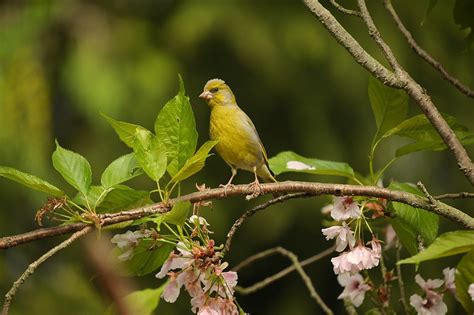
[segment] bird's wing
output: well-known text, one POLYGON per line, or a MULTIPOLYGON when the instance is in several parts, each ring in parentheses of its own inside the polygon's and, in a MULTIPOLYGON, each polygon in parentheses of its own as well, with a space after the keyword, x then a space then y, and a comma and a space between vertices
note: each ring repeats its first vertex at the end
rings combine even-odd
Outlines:
POLYGON ((242 111, 242 112, 244 116, 244 121, 253 132, 260 147, 260 151, 261 150, 266 164, 268 164, 268 159, 267 154, 264 147, 262 142, 259 136, 255 126, 250 118, 242 111))

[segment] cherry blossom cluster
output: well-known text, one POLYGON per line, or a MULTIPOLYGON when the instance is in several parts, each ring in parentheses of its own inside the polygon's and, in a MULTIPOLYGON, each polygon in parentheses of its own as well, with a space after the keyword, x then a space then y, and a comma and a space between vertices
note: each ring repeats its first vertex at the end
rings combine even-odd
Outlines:
POLYGON ((423 291, 423 295, 413 294, 410 298, 410 304, 414 307, 418 314, 425 314, 442 315, 447 313, 447 306, 443 300, 444 292, 448 291, 454 294, 456 289, 455 284, 455 268, 446 268, 443 270, 444 280, 438 279, 432 279, 424 280, 418 273, 415 277, 416 283, 420 286, 423 291))
POLYGON ((168 281, 162 295, 164 300, 171 303, 175 302, 179 295, 182 287, 187 291, 191 298, 192 311, 200 315, 239 314, 239 310, 234 297, 234 288, 237 283, 237 273, 232 271, 223 271, 227 268, 228 263, 222 261, 220 252, 217 249, 213 240, 207 237, 208 230, 207 229, 208 224, 204 218, 193 215, 189 220, 195 226, 190 238, 186 238, 176 244, 176 251, 171 252, 169 257, 163 265, 160 271, 155 277, 160 278, 168 277, 168 281), (193 239, 192 235, 199 236, 197 240, 193 239))
POLYGON ((374 206, 367 207, 367 202, 361 206, 351 196, 344 196, 342 197, 334 197, 334 203, 327 206, 322 210, 330 215, 338 224, 321 230, 324 236, 325 234, 327 240, 335 239, 336 243, 336 251, 340 253, 338 257, 333 257, 331 260, 334 272, 338 275, 338 281, 344 288, 343 292, 340 294, 339 299, 347 298, 357 307, 361 305, 364 299, 365 292, 371 289, 371 285, 363 279, 359 272, 363 270, 367 270, 379 265, 382 252, 381 243, 373 233, 370 241, 366 243, 363 240, 363 230, 364 224, 371 230, 363 211, 374 210, 374 206), (355 225, 355 232, 350 228, 355 225))
POLYGON ((346 197, 334 197, 334 203, 330 209, 330 215, 334 220, 343 222, 342 224, 329 227, 322 230, 323 235, 325 235, 327 240, 336 238, 336 251, 341 252, 339 256, 332 259, 333 267, 335 274, 341 274, 347 272, 356 273, 362 270, 370 269, 378 265, 381 253, 381 247, 380 242, 373 234, 372 239, 369 243, 371 248, 366 247, 361 238, 362 233, 361 221, 367 222, 363 216, 362 210, 352 197, 344 196, 346 197), (353 223, 354 221, 359 233, 356 236, 348 224, 353 223), (351 220, 350 223, 346 223, 346 220, 351 220))

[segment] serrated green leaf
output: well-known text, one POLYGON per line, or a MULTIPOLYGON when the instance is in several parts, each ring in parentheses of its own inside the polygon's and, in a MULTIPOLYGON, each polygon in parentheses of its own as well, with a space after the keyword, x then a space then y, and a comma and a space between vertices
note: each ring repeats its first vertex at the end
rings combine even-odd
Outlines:
POLYGON ((145 129, 137 129, 133 147, 136 158, 138 163, 148 176, 155 181, 158 181, 164 174, 166 170, 167 160, 166 151, 161 141, 149 131, 145 129))
POLYGON ((155 123, 155 130, 157 137, 161 140, 164 145, 168 155, 168 163, 167 170, 171 177, 175 176, 193 154, 196 148, 198 135, 196 129, 194 116, 189 99, 185 94, 183 79, 179 76, 179 90, 177 95, 172 99, 166 103, 157 116, 155 123))
POLYGON ((65 193, 58 188, 44 180, 41 179, 33 175, 22 172, 13 168, 4 166, 0 166, 0 176, 14 181, 32 189, 47 193, 53 196, 63 196, 65 193))
POLYGON ((412 257, 399 261, 398 264, 418 264, 424 261, 426 261, 468 252, 474 248, 474 231, 455 231, 445 233, 436 238, 434 242, 429 247, 412 257))
POLYGON ((174 249, 174 245, 167 243, 158 243, 154 240, 142 239, 134 250, 133 256, 127 263, 128 269, 135 275, 140 276, 148 274, 160 268, 169 256, 170 252, 174 249))
MULTIPOLYGON (((394 202, 390 202, 389 205, 395 216, 391 221, 396 232, 402 243, 412 255, 417 254, 417 236, 420 235, 423 239, 425 245, 431 244, 437 236, 439 224, 439 217, 435 214, 422 209, 413 207, 402 203, 394 202)), ((389 186, 390 189, 399 191, 403 191, 418 195, 422 195, 422 193, 416 186, 406 183, 392 182, 389 186)))
POLYGON ((125 155, 118 158, 111 163, 107 167, 102 174, 101 179, 101 183, 104 188, 110 188, 114 186, 122 183, 142 174, 144 174, 142 170, 139 166, 134 153, 129 154, 125 155))
POLYGON ((377 131, 373 141, 373 145, 389 130, 396 126, 405 119, 407 113, 408 103, 408 95, 402 90, 394 89, 386 86, 373 77, 369 76, 368 93, 370 102, 375 118, 377 127, 377 131))
POLYGON ((470 284, 474 283, 474 249, 469 252, 461 259, 456 268, 455 278, 456 294, 458 299, 468 314, 474 314, 474 308, 472 299, 468 291, 470 284))
POLYGON ((166 213, 165 213, 158 217, 159 223, 164 222, 180 226, 183 226, 188 216, 191 209, 191 203, 188 201, 178 201, 178 202, 174 204, 172 210, 166 213))
POLYGON ((355 176, 353 169, 346 163, 337 162, 303 157, 291 151, 280 152, 277 156, 271 158, 269 161, 270 168, 276 175, 287 172, 299 172, 312 174, 341 176, 351 178, 355 176))
POLYGON ((127 186, 123 185, 117 185, 113 190, 108 193, 97 210, 100 213, 111 213, 115 212, 128 210, 134 208, 140 207, 152 203, 149 192, 142 190, 135 190, 127 186))
POLYGON ((209 152, 219 141, 208 141, 203 144, 195 154, 187 160, 181 169, 172 177, 171 182, 176 183, 180 182, 190 177, 200 171, 204 167, 207 157, 210 156, 209 152))
POLYGON ((134 143, 135 139, 136 130, 139 129, 146 129, 139 125, 138 125, 117 120, 114 119, 102 113, 101 115, 107 120, 119 137, 121 141, 125 143, 128 147, 133 148, 134 143))
POLYGON ((52 155, 52 160, 53 166, 62 176, 66 181, 79 191, 85 195, 87 195, 90 184, 91 186, 92 174, 91 167, 89 163, 84 157, 79 154, 61 147, 56 140, 56 149, 52 155))

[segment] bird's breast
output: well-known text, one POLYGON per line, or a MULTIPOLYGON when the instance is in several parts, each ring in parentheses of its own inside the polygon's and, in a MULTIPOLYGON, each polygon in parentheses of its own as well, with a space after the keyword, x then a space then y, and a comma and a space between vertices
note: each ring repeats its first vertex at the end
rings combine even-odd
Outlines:
POLYGON ((210 139, 219 141, 215 148, 217 152, 224 160, 228 164, 241 169, 250 170, 255 166, 259 166, 264 163, 263 154, 259 143, 258 136, 245 120, 246 116, 239 107, 216 106, 211 110, 210 127, 210 139))

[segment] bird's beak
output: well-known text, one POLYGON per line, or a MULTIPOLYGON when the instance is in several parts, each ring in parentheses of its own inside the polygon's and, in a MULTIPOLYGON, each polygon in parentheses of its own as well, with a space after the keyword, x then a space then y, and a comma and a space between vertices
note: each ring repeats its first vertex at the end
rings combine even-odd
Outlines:
POLYGON ((209 100, 213 98, 213 94, 209 91, 205 91, 203 92, 198 96, 201 98, 205 100, 209 100))

